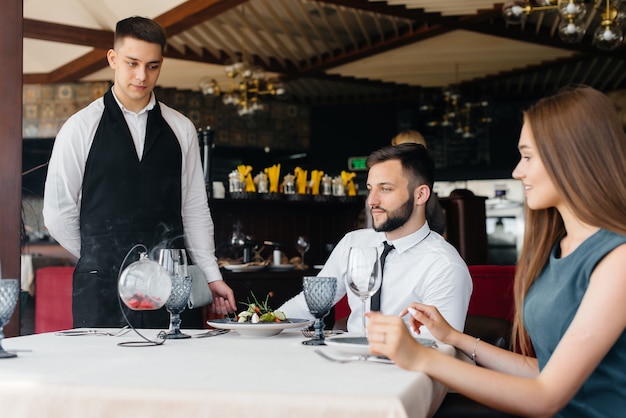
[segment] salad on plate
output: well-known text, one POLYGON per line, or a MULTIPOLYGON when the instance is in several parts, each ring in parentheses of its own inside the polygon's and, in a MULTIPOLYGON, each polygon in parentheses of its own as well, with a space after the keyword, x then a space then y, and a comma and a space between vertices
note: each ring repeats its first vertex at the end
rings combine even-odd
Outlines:
POLYGON ((274 311, 269 306, 269 293, 261 304, 252 292, 251 293, 252 300, 248 299, 248 302, 239 302, 248 308, 236 315, 236 322, 241 323, 273 323, 286 321, 287 319, 284 313, 280 311, 274 311))

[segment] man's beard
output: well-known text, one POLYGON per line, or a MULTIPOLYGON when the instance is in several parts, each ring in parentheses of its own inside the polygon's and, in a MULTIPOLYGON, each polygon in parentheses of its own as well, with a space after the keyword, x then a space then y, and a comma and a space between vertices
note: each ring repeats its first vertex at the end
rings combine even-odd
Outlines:
MULTIPOLYGON (((388 232, 393 231, 401 227, 408 221, 411 216, 413 212, 414 202, 414 198, 412 194, 411 194, 405 203, 400 206, 397 210, 391 212, 387 211, 387 220, 377 227, 374 223, 374 230, 378 232, 388 232)), ((377 209, 381 209, 378 206, 377 209)))

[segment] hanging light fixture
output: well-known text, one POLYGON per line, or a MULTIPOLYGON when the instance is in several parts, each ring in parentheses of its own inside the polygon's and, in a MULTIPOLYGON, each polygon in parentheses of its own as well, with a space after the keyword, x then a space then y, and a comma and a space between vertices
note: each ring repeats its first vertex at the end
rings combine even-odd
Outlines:
MULTIPOLYGON (((559 37, 565 42, 572 43, 581 42, 588 28, 588 23, 584 19, 587 14, 587 3, 583 0, 538 0, 534 2, 527 0, 513 0, 504 5, 502 11, 505 21, 510 24, 523 24, 532 12, 545 11, 557 11, 561 19, 558 28, 559 37)), ((597 9, 603 5, 604 9, 601 13, 602 19, 599 26, 595 31, 593 37, 593 45, 602 50, 613 50, 620 46, 624 38, 621 26, 626 16, 626 3, 622 0, 606 0, 606 2, 597 2, 597 9)))
POLYGON ((598 48, 604 50, 613 50, 620 46, 624 38, 623 32, 620 27, 621 24, 626 16, 626 3, 623 1, 616 3, 613 7, 608 0, 607 0, 605 9, 601 15, 602 19, 599 27, 595 30, 592 43, 598 48))
MULTIPOLYGON (((485 124, 491 122, 491 118, 485 114, 485 110, 489 105, 488 101, 468 102, 461 102, 460 95, 448 91, 444 91, 444 109, 438 119, 427 122, 427 126, 434 127, 438 126, 451 129, 454 134, 464 139, 476 137, 477 124, 485 124)), ((434 106, 422 106, 419 110, 435 110, 434 106)))
MULTIPOLYGON (((458 136, 464 138, 471 138, 475 136, 476 127, 476 123, 490 123, 492 119, 485 114, 485 110, 490 104, 486 101, 461 101, 461 95, 453 85, 444 90, 442 94, 443 98, 443 108, 438 118, 427 123, 427 126, 434 127, 439 126, 450 129, 458 136), (480 114, 476 113, 481 108, 480 114)), ((426 111, 433 111, 437 109, 434 106, 426 105, 422 105, 419 110, 426 111)), ((459 67, 457 63, 455 67, 456 79, 456 85, 459 81, 459 67)))
MULTIPOLYGON (((203 94, 217 97, 221 97, 224 104, 236 106, 239 116, 250 115, 265 108, 261 100, 261 96, 279 96, 284 94, 285 90, 280 82, 272 80, 266 79, 264 71, 260 67, 253 65, 247 56, 246 49, 246 28, 244 27, 242 31, 242 50, 241 59, 227 64, 224 69, 230 81, 229 87, 225 90, 220 87, 216 80, 208 77, 200 80, 199 87, 203 94)), ((242 5, 242 10, 245 12, 242 5)))
POLYGON ((265 78, 264 72, 257 67, 251 66, 245 62, 240 61, 226 66, 225 71, 230 80, 230 87, 224 92, 215 79, 203 78, 199 84, 203 94, 222 98, 223 103, 227 105, 232 105, 236 107, 239 115, 249 115, 265 108, 260 99, 263 95, 276 96, 284 95, 285 91, 280 83, 265 78))

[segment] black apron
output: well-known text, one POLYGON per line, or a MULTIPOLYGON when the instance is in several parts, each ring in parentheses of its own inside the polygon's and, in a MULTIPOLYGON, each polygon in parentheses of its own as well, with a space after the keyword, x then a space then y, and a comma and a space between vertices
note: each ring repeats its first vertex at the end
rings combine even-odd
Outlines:
MULTIPOLYGON (((82 188, 82 198, 80 216, 81 252, 73 278, 73 327, 119 327, 125 325, 118 298, 118 276, 122 262, 129 251, 136 244, 143 244, 150 250, 157 248, 184 248, 183 229, 181 214, 181 185, 182 153, 176 136, 161 114, 158 102, 149 112, 143 157, 139 161, 129 129, 120 109, 110 90, 104 97, 104 111, 95 135, 86 163, 82 188)), ((164 308, 156 311, 132 311, 122 306, 133 326, 140 328, 167 328, 169 315, 164 308)), ((124 267, 137 260, 138 250, 129 256, 124 267)))

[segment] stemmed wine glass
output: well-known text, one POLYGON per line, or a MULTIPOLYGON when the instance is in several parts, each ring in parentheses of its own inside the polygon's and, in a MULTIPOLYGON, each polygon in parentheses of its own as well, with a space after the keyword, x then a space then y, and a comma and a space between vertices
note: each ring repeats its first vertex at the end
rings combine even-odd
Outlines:
POLYGON ((0 358, 9 358, 16 357, 16 354, 5 351, 2 347, 1 342, 4 337, 3 329, 10 319, 16 305, 20 287, 18 279, 2 279, 0 278, 0 358))
POLYGON ((301 257, 301 268, 304 269, 304 254, 309 250, 310 246, 310 242, 309 242, 307 237, 305 236, 298 236, 296 243, 296 248, 299 253, 300 253, 301 257))
POLYGON ((186 251, 183 249, 161 249, 159 256, 159 263, 170 275, 172 282, 172 288, 170 296, 165 304, 166 309, 170 314, 170 324, 169 331, 166 335, 166 339, 175 339, 190 338, 191 336, 180 332, 180 326, 181 322, 180 315, 185 309, 188 303, 192 284, 192 279, 189 275, 187 269, 187 262, 186 251))
POLYGON ((380 265, 378 251, 377 247, 351 247, 349 251, 348 260, 347 278, 348 288, 357 296, 361 299, 363 309, 362 332, 362 336, 366 337, 366 320, 365 315, 366 305, 366 301, 380 289, 382 278, 380 272, 380 265))
POLYGON ((337 284, 336 278, 332 277, 305 276, 303 279, 303 288, 305 299, 311 314, 316 318, 314 323, 315 333, 312 339, 301 342, 306 345, 325 345, 324 339, 324 329, 325 325, 322 319, 327 316, 332 306, 336 292, 337 284))

